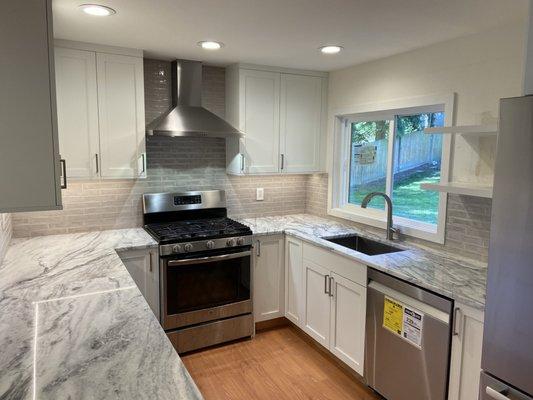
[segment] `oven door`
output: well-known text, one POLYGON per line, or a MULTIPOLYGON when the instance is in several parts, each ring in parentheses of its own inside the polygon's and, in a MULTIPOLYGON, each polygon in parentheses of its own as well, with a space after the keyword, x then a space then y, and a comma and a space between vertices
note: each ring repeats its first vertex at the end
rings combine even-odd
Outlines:
POLYGON ((250 293, 251 281, 251 251, 241 249, 236 252, 203 256, 194 258, 168 259, 163 259, 162 266, 161 298, 162 310, 162 321, 164 329, 174 329, 229 317, 246 314, 252 312, 252 305, 250 293))

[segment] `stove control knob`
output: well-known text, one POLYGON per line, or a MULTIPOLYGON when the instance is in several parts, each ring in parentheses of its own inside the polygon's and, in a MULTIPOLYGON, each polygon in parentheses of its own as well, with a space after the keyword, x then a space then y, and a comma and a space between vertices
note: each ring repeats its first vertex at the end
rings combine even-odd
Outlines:
POLYGON ((244 239, 243 237, 239 237, 237 240, 237 245, 241 246, 244 245, 244 239))
POLYGON ((173 253, 180 253, 182 250, 180 245, 178 243, 176 246, 175 244, 172 248, 173 253))
POLYGON ((211 240, 207 242, 206 245, 207 249, 213 249, 215 247, 215 243, 211 240))
POLYGON ((184 245, 184 248, 185 252, 190 252, 193 248, 192 244, 188 243, 184 245))
POLYGON ((233 238, 229 238, 231 239, 228 239, 226 243, 227 247, 232 247, 236 245, 236 240, 233 238))

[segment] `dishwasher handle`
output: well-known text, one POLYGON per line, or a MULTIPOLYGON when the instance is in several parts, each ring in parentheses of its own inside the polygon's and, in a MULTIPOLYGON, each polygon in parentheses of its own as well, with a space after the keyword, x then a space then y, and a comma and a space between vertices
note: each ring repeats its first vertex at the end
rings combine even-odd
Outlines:
POLYGON ((382 294, 398 301, 424 313, 425 314, 434 318, 445 324, 449 325, 450 321, 450 314, 438 309, 427 303, 425 303, 417 299, 413 298, 375 281, 369 281, 368 288, 376 291, 382 294))

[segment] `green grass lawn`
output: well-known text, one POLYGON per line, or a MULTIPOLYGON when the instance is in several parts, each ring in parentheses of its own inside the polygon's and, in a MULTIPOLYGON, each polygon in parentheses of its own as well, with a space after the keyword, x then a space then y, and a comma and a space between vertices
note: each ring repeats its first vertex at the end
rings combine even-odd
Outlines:
MULTIPOLYGON (((440 181, 440 168, 426 168, 424 169, 416 170, 401 179, 394 182, 392 199, 394 215, 428 223, 436 224, 439 198, 439 192, 427 191, 420 188, 420 183, 435 183, 440 181)), ((350 192, 349 201, 351 203, 360 205, 362 200, 367 193, 374 191, 383 191, 383 183, 377 183, 364 185, 357 188, 350 192)), ((384 200, 381 198, 374 198, 368 206, 380 209, 385 209, 384 200)))

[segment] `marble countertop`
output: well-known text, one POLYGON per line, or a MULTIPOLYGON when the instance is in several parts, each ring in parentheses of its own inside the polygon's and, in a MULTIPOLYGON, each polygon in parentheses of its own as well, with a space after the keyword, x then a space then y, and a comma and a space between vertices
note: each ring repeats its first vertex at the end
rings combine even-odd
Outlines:
POLYGON ((196 386, 118 255, 117 250, 156 248, 157 244, 142 228, 76 234, 47 236, 12 240, 0 270, 0 399, 186 399, 202 399, 196 386))
POLYGON ((239 220, 251 228, 255 235, 266 235, 284 233, 322 247, 414 284, 453 299, 464 304, 483 310, 485 302, 487 264, 470 259, 456 256, 446 252, 416 245, 409 243, 397 242, 391 243, 376 235, 329 219, 306 214, 299 214, 277 217, 248 218, 239 220), (366 255, 328 241, 321 238, 341 236, 355 233, 385 243, 389 243, 406 250, 400 252, 371 256, 366 255))

